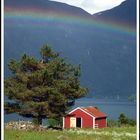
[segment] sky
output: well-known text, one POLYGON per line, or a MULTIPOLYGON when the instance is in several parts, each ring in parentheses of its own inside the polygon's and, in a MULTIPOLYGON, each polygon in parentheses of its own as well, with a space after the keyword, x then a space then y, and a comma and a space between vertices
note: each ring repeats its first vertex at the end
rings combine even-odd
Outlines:
POLYGON ((67 4, 73 6, 81 8, 87 12, 92 15, 93 14, 103 11, 111 9, 119 5, 124 1, 126 0, 48 0, 50 1, 54 1, 67 4))

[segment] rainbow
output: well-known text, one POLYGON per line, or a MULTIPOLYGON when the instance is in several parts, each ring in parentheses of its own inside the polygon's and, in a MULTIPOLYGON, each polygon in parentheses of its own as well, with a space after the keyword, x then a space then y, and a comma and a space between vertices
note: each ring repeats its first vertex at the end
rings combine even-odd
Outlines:
POLYGON ((46 9, 38 7, 23 7, 19 8, 19 7, 6 6, 4 9, 4 18, 5 22, 7 19, 9 22, 16 19, 20 21, 21 20, 28 21, 30 24, 27 25, 33 27, 45 25, 46 27, 47 23, 54 21, 58 23, 69 24, 73 23, 82 26, 88 26, 86 27, 92 26, 96 28, 100 28, 105 29, 109 31, 115 31, 115 32, 127 34, 131 36, 136 36, 136 29, 132 27, 125 23, 120 23, 116 21, 112 21, 100 20, 95 21, 95 20, 91 18, 83 17, 71 14, 72 13, 65 13, 61 11, 55 11, 57 10, 52 11, 51 9, 46 9))

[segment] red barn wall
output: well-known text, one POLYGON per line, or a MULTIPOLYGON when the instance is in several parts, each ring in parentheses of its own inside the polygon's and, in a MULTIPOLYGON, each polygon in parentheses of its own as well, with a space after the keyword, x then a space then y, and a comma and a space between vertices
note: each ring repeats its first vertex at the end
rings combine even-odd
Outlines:
POLYGON ((70 118, 71 117, 68 116, 64 117, 64 128, 70 128, 70 118))
MULTIPOLYGON (((72 115, 73 117, 80 118, 82 119, 82 128, 93 128, 93 118, 84 112, 79 109, 76 110, 69 115, 72 115)), ((68 116, 67 115, 64 119, 64 128, 70 128, 70 117, 68 116)))
POLYGON ((98 128, 103 128, 107 126, 106 122, 106 118, 96 118, 95 120, 95 124, 98 124, 98 128))

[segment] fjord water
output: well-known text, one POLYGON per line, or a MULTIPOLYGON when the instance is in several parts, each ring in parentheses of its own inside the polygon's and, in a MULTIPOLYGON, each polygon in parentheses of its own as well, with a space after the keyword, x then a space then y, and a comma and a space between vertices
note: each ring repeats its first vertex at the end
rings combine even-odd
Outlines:
MULTIPOLYGON (((77 100, 76 100, 75 104, 72 109, 77 108, 75 107, 86 106, 95 106, 97 107, 108 116, 108 120, 113 119, 113 120, 117 120, 120 114, 120 113, 124 113, 127 117, 134 119, 136 119, 136 103, 128 101, 129 100, 124 100, 118 99, 120 100, 112 99, 102 99, 86 98, 82 98, 77 100)), ((5 123, 10 121, 25 120, 32 120, 29 118, 22 117, 18 115, 15 113, 12 114, 7 114, 9 115, 5 114, 4 117, 4 121, 5 123)))
POLYGON ((136 119, 136 103, 129 101, 125 99, 117 99, 119 100, 115 99, 98 99, 88 98, 85 98, 77 100, 75 106, 92 106, 97 107, 108 116, 108 119, 114 119, 114 120, 118 119, 119 115, 122 113, 123 113, 128 117, 134 119, 136 119))

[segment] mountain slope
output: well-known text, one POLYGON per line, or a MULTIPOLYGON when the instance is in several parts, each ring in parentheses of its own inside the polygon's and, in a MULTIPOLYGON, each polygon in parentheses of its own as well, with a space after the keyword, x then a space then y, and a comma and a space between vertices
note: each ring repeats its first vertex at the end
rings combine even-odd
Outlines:
MULTIPOLYGON (((128 34, 111 30, 108 30, 108 28, 100 28, 100 27, 88 24, 77 24, 72 20, 70 23, 63 20, 61 22, 55 21, 45 23, 45 27, 43 22, 40 22, 39 26, 31 26, 30 21, 26 20, 21 20, 13 19, 12 22, 5 20, 4 39, 5 44, 4 48, 5 70, 5 76, 8 76, 10 74, 7 67, 7 64, 10 58, 20 59, 19 58, 23 53, 27 53, 34 56, 39 58, 39 49, 43 44, 48 43, 57 51, 62 52, 62 56, 68 58, 66 59, 72 63, 78 64, 80 63, 82 67, 82 71, 81 84, 89 88, 89 97, 111 98, 119 96, 123 98, 128 96, 136 92, 136 37, 128 34)), ((31 1, 25 0, 20 1, 18 0, 5 0, 5 6, 21 7, 32 7, 44 9, 47 9, 47 12, 51 12, 55 11, 65 13, 65 15, 77 16, 77 18, 84 18, 92 20, 108 20, 113 21, 117 20, 120 24, 126 22, 131 26, 135 25, 135 11, 133 6, 131 7, 130 5, 135 5, 135 1, 131 0, 128 0, 117 7, 107 11, 92 16, 82 10, 82 9, 55 2, 51 2, 43 0, 29 0, 31 1)), ((35 21, 33 19, 32 23, 36 25, 35 21)))
POLYGON ((126 23, 130 25, 128 26, 134 26, 135 28, 136 24, 136 0, 127 0, 125 1, 124 1, 121 5, 110 10, 105 11, 100 13, 94 14, 93 17, 99 19, 113 21, 111 20, 115 21, 119 21, 121 23, 126 23))

